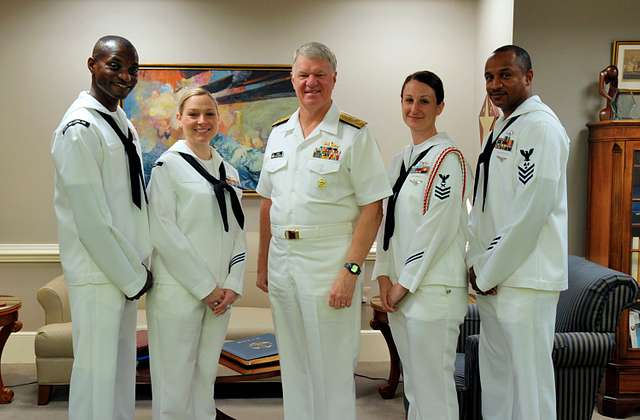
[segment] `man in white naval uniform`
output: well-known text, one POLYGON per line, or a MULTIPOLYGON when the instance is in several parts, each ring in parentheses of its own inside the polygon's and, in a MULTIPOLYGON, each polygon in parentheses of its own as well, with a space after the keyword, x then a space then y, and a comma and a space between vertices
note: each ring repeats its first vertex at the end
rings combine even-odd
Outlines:
POLYGON ((470 215, 471 234, 468 257, 470 282, 479 294, 478 300, 481 322, 479 349, 479 361, 482 390, 482 411, 484 420, 552 420, 556 418, 554 376, 551 354, 553 343, 556 308, 560 291, 567 288, 567 204, 566 167, 569 150, 569 139, 559 119, 532 91, 533 74, 530 57, 525 50, 516 46, 505 46, 496 50, 489 58, 485 66, 486 90, 492 102, 502 110, 503 115, 497 120, 494 130, 485 141, 479 158, 474 191, 474 205, 470 215))
POLYGON ((336 58, 324 44, 312 42, 297 48, 293 64, 292 81, 300 106, 293 115, 274 124, 266 149, 264 163, 257 191, 262 196, 260 240, 257 286, 269 293, 281 360, 285 419, 323 420, 332 418, 345 420, 356 419, 354 371, 359 345, 360 315, 360 267, 375 237, 381 218, 381 200, 392 193, 378 148, 363 121, 339 112, 331 97, 336 79, 336 58))
POLYGON ((56 172, 54 206, 58 224, 61 259, 69 294, 72 322, 74 360, 69 397, 69 419, 74 420, 130 420, 134 418, 135 398, 135 369, 136 357, 135 336, 137 299, 151 286, 152 278, 145 265, 151 252, 151 245, 139 145, 135 130, 117 103, 126 97, 137 82, 138 58, 136 50, 128 40, 115 36, 106 36, 98 40, 88 61, 88 67, 92 75, 91 91, 81 93, 65 114, 54 134, 52 154, 56 172))

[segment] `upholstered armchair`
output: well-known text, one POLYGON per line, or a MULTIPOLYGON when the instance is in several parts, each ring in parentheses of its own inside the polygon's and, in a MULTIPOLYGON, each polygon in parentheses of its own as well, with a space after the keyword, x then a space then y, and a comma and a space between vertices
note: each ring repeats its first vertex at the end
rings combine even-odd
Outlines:
MULTIPOLYGON (((593 412, 597 390, 602 378, 605 367, 612 356, 615 344, 615 332, 619 315, 624 308, 634 302, 638 296, 638 285, 632 277, 575 256, 569 256, 569 288, 561 293, 557 309, 556 330, 553 353, 556 391, 557 420, 580 420, 591 419, 593 412)), ((465 338, 464 378, 457 378, 461 382, 459 387, 461 399, 461 419, 470 420, 481 419, 481 394, 478 364, 478 335, 473 335, 465 338)))
MULTIPOLYGON (((59 276, 49 282, 37 291, 37 298, 45 313, 45 324, 37 332, 35 342, 36 365, 38 386, 38 405, 47 404, 51 397, 54 386, 69 384, 73 362, 71 319, 68 294, 63 275, 59 276)), ((274 331, 269 301, 267 295, 256 288, 258 232, 248 232, 247 237, 247 260, 243 295, 233 306, 226 338, 232 340, 274 331)), ((142 331, 147 329, 144 298, 139 302, 137 329, 142 331)))

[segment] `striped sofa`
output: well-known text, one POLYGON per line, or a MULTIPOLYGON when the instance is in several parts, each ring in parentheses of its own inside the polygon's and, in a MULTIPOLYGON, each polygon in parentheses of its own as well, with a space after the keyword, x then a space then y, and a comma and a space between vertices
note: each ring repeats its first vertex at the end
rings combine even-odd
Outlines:
MULTIPOLYGON (((557 309, 556 330, 552 355, 555 375, 557 416, 557 420, 584 420, 592 418, 597 388, 601 382, 605 366, 612 357, 615 343, 615 332, 620 312, 638 298, 638 286, 635 280, 630 276, 599 265, 580 257, 569 256, 569 288, 561 293, 557 309)), ((465 339, 464 350, 464 378, 457 377, 460 400, 461 419, 468 420, 481 419, 481 394, 478 364, 478 335, 469 335, 460 339, 465 339)), ((477 312, 475 308, 470 308, 467 318, 475 318, 477 312)), ((464 324, 461 332, 466 332, 464 324)), ((476 325, 470 320, 470 325, 476 325)))

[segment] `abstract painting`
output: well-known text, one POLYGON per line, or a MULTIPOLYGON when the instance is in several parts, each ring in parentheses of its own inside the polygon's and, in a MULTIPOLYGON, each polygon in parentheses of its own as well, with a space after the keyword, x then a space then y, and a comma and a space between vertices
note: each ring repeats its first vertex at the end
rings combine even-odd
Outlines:
POLYGON ((261 66, 217 65, 140 65, 137 85, 123 103, 123 108, 138 132, 142 146, 145 177, 148 181, 153 164, 157 158, 182 136, 176 117, 177 99, 182 88, 203 87, 214 95, 219 103, 220 121, 219 131, 211 143, 227 162, 233 165, 239 172, 241 188, 247 192, 254 192, 259 179, 265 147, 273 122, 294 112, 298 105, 290 79, 291 67, 283 65, 261 66))

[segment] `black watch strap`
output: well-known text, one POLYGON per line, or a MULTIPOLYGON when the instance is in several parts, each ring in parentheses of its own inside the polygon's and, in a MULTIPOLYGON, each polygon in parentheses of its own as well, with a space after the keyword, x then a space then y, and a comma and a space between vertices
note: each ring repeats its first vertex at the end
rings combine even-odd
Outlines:
POLYGON ((361 274, 362 271, 360 266, 356 263, 350 262, 348 262, 344 264, 344 268, 346 269, 352 274, 357 276, 361 274))

